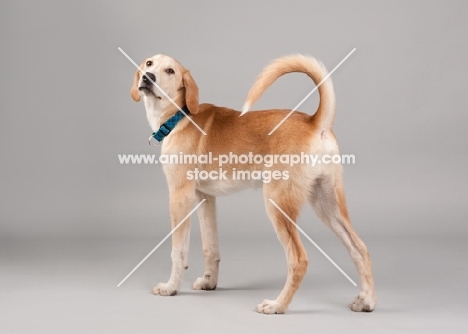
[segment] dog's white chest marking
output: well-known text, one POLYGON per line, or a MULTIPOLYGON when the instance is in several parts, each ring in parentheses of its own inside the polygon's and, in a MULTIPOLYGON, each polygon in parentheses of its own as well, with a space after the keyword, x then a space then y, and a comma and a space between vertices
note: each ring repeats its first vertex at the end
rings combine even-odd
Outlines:
POLYGON ((156 99, 151 99, 144 97, 144 101, 145 105, 147 119, 151 128, 154 132, 158 130, 160 126, 160 119, 161 113, 159 103, 160 105, 160 102, 155 100, 156 99))

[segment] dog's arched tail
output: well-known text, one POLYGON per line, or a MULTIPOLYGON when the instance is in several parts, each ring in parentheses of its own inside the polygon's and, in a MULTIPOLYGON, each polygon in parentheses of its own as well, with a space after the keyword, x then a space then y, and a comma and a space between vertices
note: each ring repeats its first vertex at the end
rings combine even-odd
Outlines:
POLYGON ((329 73, 321 62, 314 58, 298 54, 283 57, 275 60, 265 68, 256 80, 249 92, 243 108, 242 115, 249 111, 252 105, 261 97, 265 90, 269 87, 280 77, 285 74, 293 72, 301 72, 306 74, 313 80, 316 85, 320 85, 318 89, 320 96, 320 102, 317 110, 313 116, 318 123, 319 127, 325 130, 332 128, 335 112, 335 95, 333 85, 331 78, 327 78, 323 83, 322 81, 329 73))

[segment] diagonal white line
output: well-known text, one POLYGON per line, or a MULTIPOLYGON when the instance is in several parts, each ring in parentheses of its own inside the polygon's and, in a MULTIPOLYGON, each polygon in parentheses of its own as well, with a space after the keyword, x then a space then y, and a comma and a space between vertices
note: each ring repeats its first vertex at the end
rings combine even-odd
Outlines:
POLYGON ((322 84, 324 82, 331 76, 333 72, 341 66, 352 54, 356 49, 355 47, 339 64, 335 66, 335 68, 331 71, 321 80, 319 84, 317 84, 315 88, 302 99, 283 119, 279 124, 275 126, 275 128, 267 135, 271 135, 274 132, 287 120, 293 112, 294 112, 309 98, 322 84))
POLYGON ((162 241, 146 256, 140 262, 116 287, 120 287, 127 279, 130 276, 138 269, 140 265, 144 263, 161 245, 179 228, 191 215, 197 208, 203 204, 206 199, 204 199, 194 207, 182 220, 162 241))
MULTIPOLYGON (((193 118, 189 117, 175 101, 167 95, 165 91, 150 78, 146 76, 146 78, 150 80, 155 87, 179 110, 186 116, 193 125, 197 127, 197 129, 204 135, 208 135, 191 119, 193 118)), ((118 49, 143 75, 145 74, 141 68, 134 62, 132 58, 125 53, 119 46, 118 49)))
POLYGON ((357 284, 339 267, 322 249, 304 232, 287 214, 271 199, 268 200, 288 219, 305 237, 323 254, 340 272, 355 286, 357 286, 357 284))

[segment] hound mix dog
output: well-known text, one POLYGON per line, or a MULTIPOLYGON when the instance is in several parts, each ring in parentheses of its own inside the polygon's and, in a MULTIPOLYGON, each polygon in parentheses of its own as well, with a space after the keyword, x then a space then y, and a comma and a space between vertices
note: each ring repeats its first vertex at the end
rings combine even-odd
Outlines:
MULTIPOLYGON (((328 73, 321 63, 315 59, 299 55, 287 56, 273 61, 259 76, 250 91, 245 103, 242 118, 239 111, 210 104, 199 104, 198 88, 189 71, 173 58, 159 54, 145 60, 141 66, 144 75, 137 69, 130 95, 136 102, 143 98, 149 123, 153 131, 163 130, 162 154, 181 154, 200 155, 209 152, 216 156, 230 152, 239 155, 250 153, 262 155, 297 154, 305 153, 319 155, 340 153, 332 128, 335 112, 335 96, 332 82, 329 78, 319 87, 320 99, 318 110, 312 116, 299 112, 294 113, 271 135, 267 135, 285 116, 290 110, 266 110, 246 113, 272 83, 282 75, 292 72, 306 73, 317 85, 328 73), (167 96, 184 109, 188 116, 184 118, 167 96), (203 135, 188 117, 208 134, 203 135), (167 120, 175 121, 176 125, 167 126, 167 120), (154 82, 168 95, 162 94, 154 82)), ((220 256, 219 252, 215 211, 215 200, 217 196, 260 184, 263 188, 266 210, 286 253, 288 268, 288 274, 283 290, 275 300, 265 300, 256 307, 257 312, 268 314, 284 313, 300 285, 307 270, 308 258, 296 228, 268 199, 272 200, 295 222, 301 207, 306 200, 312 205, 319 218, 333 231, 346 247, 356 267, 360 279, 361 291, 349 307, 354 311, 372 311, 376 303, 375 291, 370 259, 366 246, 353 229, 348 214, 342 180, 342 166, 338 164, 300 164, 292 166, 276 164, 270 167, 255 164, 247 165, 232 161, 222 167, 230 172, 236 169, 253 171, 282 169, 288 172, 288 179, 272 180, 268 183, 239 180, 203 180, 187 179, 187 173, 196 169, 210 171, 219 169, 217 164, 165 164, 163 168, 169 185, 171 222, 173 228, 188 214, 194 205, 206 199, 198 209, 205 263, 204 275, 193 282, 193 290, 213 290, 217 287, 220 256)), ((185 221, 172 235, 172 271, 168 282, 159 284, 152 290, 155 295, 174 296, 180 288, 184 270, 188 268, 189 221, 185 221)))

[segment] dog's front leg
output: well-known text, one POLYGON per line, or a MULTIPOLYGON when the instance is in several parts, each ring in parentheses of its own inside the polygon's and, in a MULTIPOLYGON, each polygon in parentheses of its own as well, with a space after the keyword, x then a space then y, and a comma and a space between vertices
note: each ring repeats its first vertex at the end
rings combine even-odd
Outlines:
MULTIPOLYGON (((172 269, 170 278, 167 283, 160 283, 152 290, 154 294, 165 296, 172 296, 176 295, 182 282, 184 272, 187 268, 188 251, 190 228, 190 218, 187 218, 183 224, 172 234, 172 250, 171 254, 172 264, 172 269)), ((171 189, 170 198, 170 203, 171 225, 173 229, 187 216, 195 202, 196 197, 194 188, 188 185, 175 189, 171 189)))
POLYGON ((206 200, 198 209, 198 217, 199 217, 203 251, 205 259, 205 268, 204 275, 196 279, 192 286, 193 290, 212 290, 216 289, 218 278, 218 274, 220 258, 218 241, 215 206, 215 197, 197 191, 197 196, 199 201, 204 199, 206 200))

